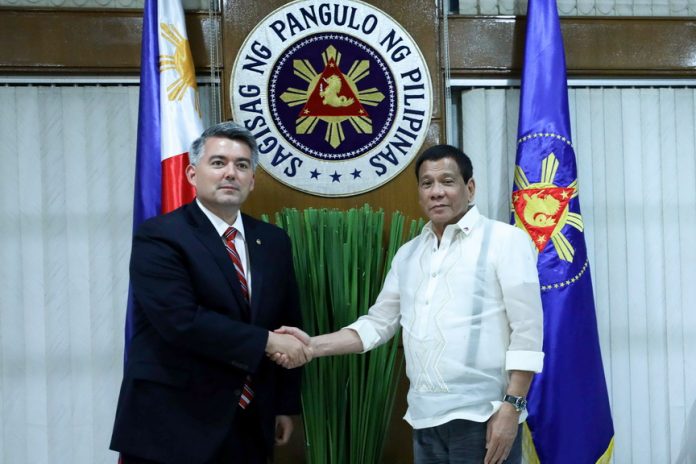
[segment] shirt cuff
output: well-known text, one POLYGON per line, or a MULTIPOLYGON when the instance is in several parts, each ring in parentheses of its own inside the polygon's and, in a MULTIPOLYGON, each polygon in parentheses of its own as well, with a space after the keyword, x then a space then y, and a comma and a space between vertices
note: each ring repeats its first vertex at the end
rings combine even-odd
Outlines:
POLYGON ((544 353, 535 351, 508 351, 506 354, 506 370, 508 371, 512 370, 529 371, 537 373, 542 372, 543 365, 544 353))
POLYGON ((354 330, 360 338, 363 346, 363 351, 360 353, 365 353, 378 345, 380 338, 377 332, 369 322, 361 320, 358 320, 353 323, 343 328, 354 330))
MULTIPOLYGON (((528 416, 528 410, 525 408, 524 410, 520 412, 520 415, 518 421, 519 424, 523 423, 527 418, 528 416)), ((495 414, 502 406, 503 402, 501 401, 490 401, 493 406, 493 414, 495 414)))

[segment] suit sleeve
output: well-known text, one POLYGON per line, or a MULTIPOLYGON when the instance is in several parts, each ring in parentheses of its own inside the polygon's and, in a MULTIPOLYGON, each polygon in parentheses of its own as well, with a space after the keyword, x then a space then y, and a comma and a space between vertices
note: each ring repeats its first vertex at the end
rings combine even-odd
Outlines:
POLYGON ((163 237, 157 230, 146 223, 134 237, 130 268, 132 289, 136 303, 159 334, 170 344, 178 348, 227 363, 237 368, 252 372, 256 370, 264 356, 268 335, 267 330, 235 320, 231 317, 198 304, 194 291, 190 267, 179 243, 163 237))
MULTIPOLYGON (((278 366, 274 366, 278 370, 275 399, 276 398, 275 415, 295 415, 301 413, 301 401, 300 397, 301 387, 302 368, 290 369, 285 369, 278 366)), ((286 284, 286 298, 287 310, 283 317, 283 325, 292 326, 302 328, 302 321, 299 297, 299 292, 294 269, 290 240, 288 236, 284 234, 286 243, 284 256, 285 256, 284 262, 288 269, 287 273, 288 277, 286 284)))

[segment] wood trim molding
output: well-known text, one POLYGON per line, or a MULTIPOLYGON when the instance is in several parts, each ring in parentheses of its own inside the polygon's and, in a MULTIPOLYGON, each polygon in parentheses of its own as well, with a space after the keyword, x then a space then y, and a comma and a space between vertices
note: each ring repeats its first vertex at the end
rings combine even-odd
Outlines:
MULTIPOLYGON (((114 9, 38 9, 0 8, 0 74, 91 74, 110 75, 139 74, 142 15, 140 10, 114 9)), ((692 18, 586 17, 563 17, 561 23, 566 47, 569 76, 696 77, 696 20, 692 18)), ((505 77, 518 76, 521 70, 525 23, 525 17, 500 16, 478 17, 453 15, 449 17, 450 57, 452 77, 505 77)), ((197 69, 201 72, 209 71, 210 36, 216 36, 220 26, 220 17, 211 18, 205 12, 186 12, 187 25, 193 53, 197 58, 197 69)))
MULTIPOLYGON (((566 51, 568 74, 576 76, 691 77, 696 76, 696 22, 693 18, 583 17, 565 17, 560 20, 566 51)), ((479 17, 451 16, 449 20, 450 68, 453 77, 505 77, 520 76, 526 23, 525 17, 479 17)))
MULTIPOLYGON (((139 74, 142 25, 142 10, 117 9, 0 9, 0 70, 1 74, 93 74, 108 75, 139 74)), ((193 54, 197 59, 197 70, 202 72, 210 68, 210 36, 215 37, 219 28, 219 17, 212 20, 205 12, 186 12, 187 29, 193 54)))

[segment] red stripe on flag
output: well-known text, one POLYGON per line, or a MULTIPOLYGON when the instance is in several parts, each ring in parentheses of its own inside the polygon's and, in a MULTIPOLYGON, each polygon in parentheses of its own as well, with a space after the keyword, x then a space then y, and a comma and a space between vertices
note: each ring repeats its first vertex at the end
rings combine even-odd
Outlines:
POLYGON ((161 165, 162 169, 162 189, 161 212, 163 214, 167 213, 193 200, 195 196, 195 191, 192 185, 188 182, 185 172, 189 163, 188 152, 182 154, 170 157, 162 161, 161 165))

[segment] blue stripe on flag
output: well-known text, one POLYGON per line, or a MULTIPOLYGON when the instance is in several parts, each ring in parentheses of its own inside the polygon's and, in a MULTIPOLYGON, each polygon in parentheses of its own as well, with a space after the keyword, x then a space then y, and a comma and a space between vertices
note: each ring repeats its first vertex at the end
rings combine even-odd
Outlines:
MULTIPOLYGON (((149 218, 160 214, 161 202, 161 128, 159 95, 160 87, 157 0, 146 0, 144 5, 143 28, 141 52, 141 66, 138 123, 134 201, 133 230, 135 231, 142 222, 149 218)), ((134 331, 132 315, 133 309, 133 297, 129 287, 125 334, 125 347, 124 356, 127 356, 127 350, 134 331)))

